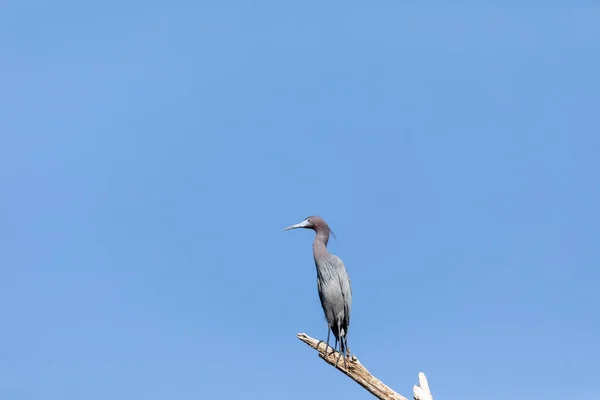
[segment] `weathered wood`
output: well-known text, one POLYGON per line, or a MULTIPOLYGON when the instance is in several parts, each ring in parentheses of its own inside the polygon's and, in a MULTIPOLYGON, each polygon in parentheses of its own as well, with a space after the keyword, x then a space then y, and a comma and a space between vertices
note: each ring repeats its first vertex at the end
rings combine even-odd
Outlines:
POLYGON ((433 399, 425 374, 421 371, 418 376, 419 380, 419 385, 413 386, 414 399, 417 400, 433 400, 433 399))
MULTIPOLYGON (((342 357, 337 365, 337 369, 352 379, 380 400, 408 400, 407 398, 397 393, 371 374, 358 360, 354 355, 347 359, 347 369, 342 357)), ((318 351, 320 357, 331 365, 335 365, 339 352, 333 352, 330 346, 326 351, 326 345, 323 341, 319 341, 303 333, 298 333, 298 338, 309 346, 318 351)), ((418 400, 427 400, 425 397, 418 400)))

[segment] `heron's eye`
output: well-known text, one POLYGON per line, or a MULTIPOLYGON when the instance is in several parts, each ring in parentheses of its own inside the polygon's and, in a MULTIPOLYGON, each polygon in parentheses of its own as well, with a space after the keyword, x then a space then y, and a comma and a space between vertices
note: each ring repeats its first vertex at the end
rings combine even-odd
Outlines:
POLYGON ((310 223, 310 219, 305 220, 308 222, 306 223, 310 223))

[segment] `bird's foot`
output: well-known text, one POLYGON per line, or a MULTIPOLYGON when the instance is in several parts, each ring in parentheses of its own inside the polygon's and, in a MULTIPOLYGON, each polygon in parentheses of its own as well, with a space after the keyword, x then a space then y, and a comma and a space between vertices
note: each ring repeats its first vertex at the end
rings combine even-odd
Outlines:
POLYGON ((316 347, 317 351, 319 349, 319 345, 322 343, 325 343, 326 344, 325 353, 330 346, 325 342, 326 341, 321 340, 317 343, 316 347))
MULTIPOLYGON (((339 353, 339 354, 335 363, 334 366, 336 369, 338 366, 338 364, 340 360, 341 357, 342 359, 342 353, 339 353)), ((346 370, 348 369, 347 358, 346 356, 343 356, 344 363, 344 367, 346 370)))
POLYGON ((325 356, 326 357, 328 357, 336 352, 335 349, 325 342, 326 341, 320 340, 317 344, 316 348, 319 349, 319 345, 322 343, 325 343, 326 345, 325 352, 324 350, 325 356), (331 352, 327 353, 328 349, 332 349, 331 352))

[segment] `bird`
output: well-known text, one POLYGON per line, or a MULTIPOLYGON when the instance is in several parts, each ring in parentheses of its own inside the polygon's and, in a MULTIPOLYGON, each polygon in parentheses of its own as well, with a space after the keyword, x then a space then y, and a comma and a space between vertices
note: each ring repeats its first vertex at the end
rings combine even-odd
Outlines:
POLYGON ((344 363, 346 363, 346 353, 348 349, 348 343, 347 339, 350 320, 352 297, 351 282, 344 264, 338 256, 329 253, 327 246, 331 230, 326 222, 320 216, 309 216, 299 223, 285 228, 284 231, 300 228, 315 230, 315 237, 313 243, 313 254, 317 275, 317 287, 320 300, 328 325, 326 349, 330 348, 329 342, 331 331, 335 338, 334 351, 328 355, 333 354, 339 342, 340 353, 334 366, 336 368, 342 354, 344 355, 344 363))

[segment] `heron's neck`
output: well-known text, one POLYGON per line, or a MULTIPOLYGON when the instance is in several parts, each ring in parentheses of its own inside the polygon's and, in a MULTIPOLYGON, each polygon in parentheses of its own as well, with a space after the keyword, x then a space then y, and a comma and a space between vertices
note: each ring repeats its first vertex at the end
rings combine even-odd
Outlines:
POLYGON ((315 238, 313 244, 313 254, 315 259, 321 259, 328 256, 329 254, 327 249, 327 245, 329 237, 329 232, 326 230, 317 230, 315 238))

